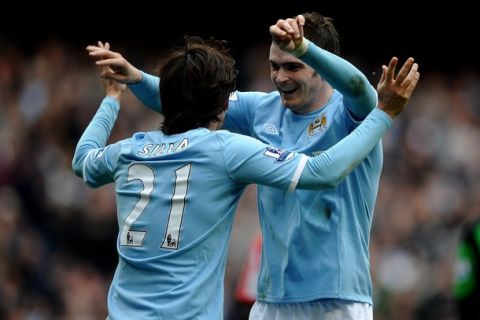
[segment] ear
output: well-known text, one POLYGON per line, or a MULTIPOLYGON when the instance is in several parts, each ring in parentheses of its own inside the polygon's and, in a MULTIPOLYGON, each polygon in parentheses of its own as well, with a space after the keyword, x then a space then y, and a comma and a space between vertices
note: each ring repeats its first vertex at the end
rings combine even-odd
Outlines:
POLYGON ((222 123, 225 117, 226 109, 225 110, 221 112, 218 116, 218 117, 221 121, 222 123))
POLYGON ((226 110, 225 110, 221 113, 220 113, 218 117, 220 120, 217 124, 217 130, 218 130, 222 129, 225 116, 226 110))

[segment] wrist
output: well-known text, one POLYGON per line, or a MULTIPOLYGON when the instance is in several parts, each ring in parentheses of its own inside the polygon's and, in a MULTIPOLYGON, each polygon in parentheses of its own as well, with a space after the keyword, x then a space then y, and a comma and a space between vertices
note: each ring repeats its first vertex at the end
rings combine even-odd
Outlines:
POLYGON ((118 102, 120 102, 121 98, 121 94, 111 93, 107 93, 105 97, 105 99, 109 99, 108 98, 116 100, 118 102))
POLYGON ((135 69, 133 73, 134 75, 130 82, 127 84, 136 84, 140 83, 143 79, 143 75, 141 70, 135 68, 135 69))
POLYGON ((393 121, 395 118, 397 114, 396 114, 391 110, 383 105, 383 104, 379 102, 377 106, 377 109, 382 111, 385 114, 393 121))
POLYGON ((296 57, 299 57, 305 54, 308 48, 309 42, 309 40, 304 37, 303 36, 302 41, 298 47, 296 47, 293 51, 289 52, 296 57))

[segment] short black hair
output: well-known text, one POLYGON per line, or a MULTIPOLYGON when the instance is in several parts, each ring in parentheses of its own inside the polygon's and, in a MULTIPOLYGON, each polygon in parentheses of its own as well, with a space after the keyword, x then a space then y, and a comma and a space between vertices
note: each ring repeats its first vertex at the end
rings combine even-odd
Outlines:
POLYGON ((173 134, 183 132, 200 127, 207 127, 211 121, 220 121, 218 116, 227 109, 229 95, 235 88, 235 61, 230 54, 225 41, 186 36, 183 45, 169 51, 162 60, 159 68, 160 86, 160 94, 162 109, 165 119, 162 129, 165 134, 173 134))
POLYGON ((310 12, 302 14, 305 18, 304 33, 305 38, 311 41, 321 48, 333 53, 339 56, 340 50, 340 46, 339 35, 333 23, 333 19, 322 15, 316 12, 310 12))

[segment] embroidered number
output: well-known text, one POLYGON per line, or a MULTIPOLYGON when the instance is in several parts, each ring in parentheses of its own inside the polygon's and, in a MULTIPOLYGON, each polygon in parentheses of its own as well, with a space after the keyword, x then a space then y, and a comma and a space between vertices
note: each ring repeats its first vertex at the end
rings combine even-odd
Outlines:
MULTIPOLYGON (((124 246, 134 246, 138 247, 142 246, 147 231, 140 231, 131 229, 132 224, 140 217, 150 200, 150 195, 154 188, 154 180, 155 176, 153 170, 148 166, 141 164, 136 164, 129 167, 128 178, 128 182, 135 180, 140 180, 144 186, 140 194, 140 198, 125 220, 120 237, 120 244, 124 246)), ((174 171, 176 178, 174 192, 171 203, 169 216, 164 238, 161 247, 168 249, 177 249, 179 244, 180 228, 182 223, 185 205, 185 200, 188 189, 188 181, 192 164, 188 164, 174 171)))

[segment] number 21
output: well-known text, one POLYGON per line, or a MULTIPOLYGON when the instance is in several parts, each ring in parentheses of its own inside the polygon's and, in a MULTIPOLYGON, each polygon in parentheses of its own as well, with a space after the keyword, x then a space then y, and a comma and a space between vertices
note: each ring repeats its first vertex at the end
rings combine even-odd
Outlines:
MULTIPOLYGON (((131 229, 132 224, 140 217, 150 200, 150 195, 154 188, 154 184, 155 176, 153 170, 148 166, 141 164, 131 165, 128 172, 128 182, 135 180, 140 180, 144 186, 140 194, 140 198, 126 218, 120 236, 120 245, 125 246, 142 247, 144 239, 146 235, 146 231, 140 231, 131 229)), ((188 190, 188 181, 192 164, 188 164, 174 171, 175 177, 175 188, 171 203, 169 216, 164 238, 160 247, 167 249, 178 249, 180 234, 180 228, 182 223, 185 205, 186 194, 188 190)))

